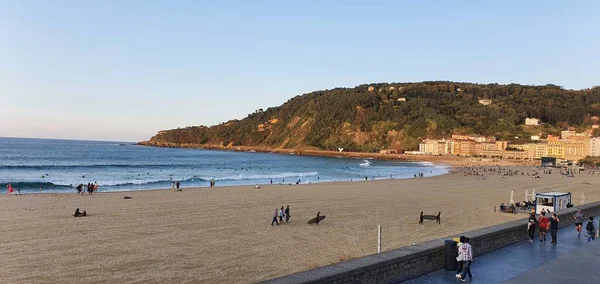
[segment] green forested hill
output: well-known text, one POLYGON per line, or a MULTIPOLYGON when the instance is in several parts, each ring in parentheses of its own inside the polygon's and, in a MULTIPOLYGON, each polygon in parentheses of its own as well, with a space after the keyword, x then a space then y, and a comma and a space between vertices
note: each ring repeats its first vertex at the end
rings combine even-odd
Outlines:
POLYGON ((383 149, 416 150, 421 139, 448 137, 452 134, 479 134, 495 136, 499 139, 521 139, 535 133, 555 133, 570 126, 583 127, 593 124, 600 114, 600 88, 581 90, 566 90, 554 85, 537 86, 459 83, 451 82, 422 82, 418 83, 384 83, 312 92, 292 98, 281 106, 257 111, 240 120, 234 120, 211 127, 199 126, 162 131, 149 141, 149 145, 174 144, 191 144, 237 146, 258 146, 270 148, 306 148, 336 150, 339 146, 351 151, 373 152, 383 149), (523 127, 525 117, 540 118, 544 125, 539 127, 523 127), (479 104, 480 99, 491 99, 492 105, 479 104))

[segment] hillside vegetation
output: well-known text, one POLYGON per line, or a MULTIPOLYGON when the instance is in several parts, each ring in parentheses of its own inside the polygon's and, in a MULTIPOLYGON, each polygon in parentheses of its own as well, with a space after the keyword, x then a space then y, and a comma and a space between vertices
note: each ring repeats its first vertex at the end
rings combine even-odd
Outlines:
POLYGON ((312 149, 335 150, 341 147, 349 151, 373 152, 385 149, 416 150, 421 139, 448 137, 453 134, 478 134, 494 136, 505 140, 522 139, 536 133, 555 134, 569 127, 586 127, 594 123, 600 115, 600 88, 580 90, 567 90, 555 85, 538 86, 458 83, 452 82, 423 82, 419 83, 384 83, 317 91, 295 97, 280 106, 257 111, 240 120, 234 120, 210 127, 198 126, 162 131, 143 144, 158 146, 199 145, 223 147, 242 146, 276 149, 312 149), (536 127, 524 127, 525 117, 539 118, 544 124, 536 127), (489 105, 479 104, 480 99, 488 99, 493 102, 489 105))

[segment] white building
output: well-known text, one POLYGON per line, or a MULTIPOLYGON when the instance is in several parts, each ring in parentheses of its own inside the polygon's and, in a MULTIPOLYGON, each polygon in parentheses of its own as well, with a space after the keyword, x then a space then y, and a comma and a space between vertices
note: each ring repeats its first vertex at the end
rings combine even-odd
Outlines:
POLYGON ((428 155, 447 155, 451 153, 452 144, 452 140, 444 140, 446 139, 438 140, 433 140, 427 139, 422 141, 419 145, 419 152, 428 155))
POLYGON ((535 118, 526 118, 525 121, 525 125, 531 126, 535 126, 539 125, 539 119, 535 118))
POLYGON ((437 152, 437 140, 430 140, 426 139, 428 140, 423 140, 422 143, 419 144, 419 152, 420 152, 427 155, 431 155, 437 152))
POLYGON ((569 139, 571 137, 575 136, 577 134, 576 131, 561 131, 561 139, 569 139))
POLYGON ((490 105, 492 104, 492 100, 488 99, 482 99, 478 100, 479 103, 483 105, 490 105))
POLYGON ((405 102, 406 100, 406 98, 404 97, 400 97, 396 100, 399 102, 405 102))
POLYGON ((600 137, 595 137, 590 139, 590 144, 589 155, 592 156, 600 156, 600 137))
POLYGON ((533 141, 539 141, 541 139, 540 135, 533 135, 529 138, 533 141))

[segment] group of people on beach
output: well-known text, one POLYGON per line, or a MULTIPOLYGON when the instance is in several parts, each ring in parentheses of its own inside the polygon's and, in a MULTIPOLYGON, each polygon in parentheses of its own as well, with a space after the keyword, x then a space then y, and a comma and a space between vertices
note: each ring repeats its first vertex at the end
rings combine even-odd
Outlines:
MULTIPOLYGON (((272 227, 274 223, 278 225, 286 223, 288 223, 291 217, 290 212, 289 205, 287 205, 287 206, 284 210, 284 206, 281 206, 281 208, 276 208, 273 214, 273 217, 271 225, 272 227)), ((325 219, 325 216, 321 216, 319 211, 316 216, 316 217, 308 221, 308 224, 314 224, 318 226, 321 221, 325 219)))
POLYGON ((289 206, 288 204, 287 206, 284 210, 284 206, 281 206, 281 208, 276 208, 274 213, 273 218, 271 225, 272 227, 274 222, 278 225, 280 224, 278 223, 285 223, 289 222, 290 216, 291 218, 289 206))
POLYGON ((87 192, 90 196, 91 195, 95 192, 97 192, 99 187, 98 183, 96 182, 94 183, 88 183, 87 185, 81 184, 80 184, 76 187, 78 194, 84 195, 87 190, 87 192))

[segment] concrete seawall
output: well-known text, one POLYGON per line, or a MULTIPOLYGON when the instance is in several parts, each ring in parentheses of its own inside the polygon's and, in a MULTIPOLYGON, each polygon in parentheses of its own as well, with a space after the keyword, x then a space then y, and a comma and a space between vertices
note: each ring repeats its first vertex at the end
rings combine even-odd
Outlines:
MULTIPOLYGON (((334 284, 343 283, 376 283, 399 282, 443 268, 444 262, 444 241, 457 236, 451 236, 411 246, 388 251, 378 254, 358 258, 327 266, 321 267, 266 281, 263 283, 330 283, 334 284)), ((527 240, 526 223, 526 218, 460 234, 470 237, 476 256, 522 241, 527 240)), ((560 228, 574 223, 573 216, 579 207, 586 216, 600 216, 600 201, 557 212, 560 220, 560 228)))

